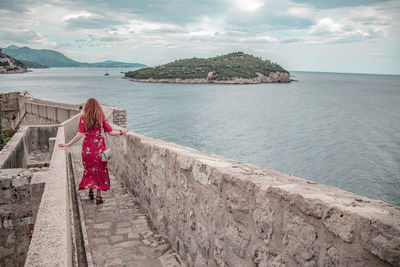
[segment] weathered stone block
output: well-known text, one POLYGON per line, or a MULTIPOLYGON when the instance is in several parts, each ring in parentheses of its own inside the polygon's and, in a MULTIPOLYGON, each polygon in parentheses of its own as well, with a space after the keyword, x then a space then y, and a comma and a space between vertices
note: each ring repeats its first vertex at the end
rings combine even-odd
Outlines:
POLYGON ((360 259, 354 258, 352 258, 347 255, 346 256, 347 252, 344 252, 340 251, 334 247, 329 247, 326 253, 327 256, 324 261, 324 266, 330 267, 331 266, 348 266, 361 267, 368 266, 364 261, 363 263, 360 259))
POLYGON ((225 181, 223 187, 227 202, 227 210, 232 213, 234 220, 241 223, 245 225, 249 223, 251 216, 248 214, 253 207, 254 191, 254 183, 250 183, 243 181, 234 181, 232 178, 229 182, 225 181))
POLYGON ((192 258, 195 259, 195 257, 198 251, 199 251, 197 241, 197 235, 186 233, 184 236, 183 242, 184 242, 185 251, 191 255, 192 255, 192 258))
POLYGON ((224 238, 222 234, 217 234, 215 238, 214 237, 213 247, 214 263, 219 267, 224 267, 226 266, 226 262, 225 243, 224 238))
POLYGON ((14 229, 14 224, 12 220, 10 219, 6 219, 8 220, 4 220, 3 223, 3 228, 8 229, 14 229))
POLYGON ((363 222, 364 225, 361 229, 361 238, 365 244, 365 248, 373 254, 377 256, 381 259, 387 261, 392 264, 396 265, 397 263, 400 267, 400 235, 399 230, 394 227, 375 221, 371 223, 363 222))
MULTIPOLYGON (((9 178, 0 178, 0 187, 1 187, 0 189, 7 189, 11 187, 12 178, 11 177, 9 178)), ((1 171, 0 173, 1 175, 1 171)))
POLYGON ((195 261, 195 265, 193 266, 197 267, 201 267, 208 266, 208 262, 204 256, 203 257, 202 253, 197 253, 195 261))
POLYGON ((206 227, 203 225, 199 223, 198 222, 197 233, 197 240, 201 253, 206 257, 210 256, 209 255, 210 244, 209 233, 206 227))
POLYGON ((15 244, 16 238, 15 234, 14 232, 10 232, 7 238, 6 243, 8 246, 11 245, 15 244))
POLYGON ((14 252, 14 248, 8 248, 1 246, 0 247, 0 259, 2 259, 12 255, 14 252))
POLYGON ((332 209, 327 210, 324 216, 323 221, 327 229, 333 233, 338 236, 344 241, 349 243, 353 241, 354 237, 355 224, 356 224, 355 218, 350 215, 343 212, 335 208, 330 208, 332 209))
POLYGON ((256 233, 258 234, 259 238, 263 240, 267 245, 270 241, 272 236, 273 230, 273 225, 275 218, 275 213, 272 208, 270 200, 266 196, 264 192, 258 192, 256 195, 256 207, 253 213, 253 218, 255 225, 256 233))
POLYGON ((255 266, 260 267, 285 267, 287 266, 285 262, 283 257, 277 253, 275 253, 264 248, 260 248, 260 247, 255 249, 253 253, 252 260, 255 266))
POLYGON ((201 184, 207 186, 211 184, 210 175, 210 171, 207 166, 206 164, 203 164, 199 162, 196 162, 193 167, 193 176, 194 180, 195 180, 201 184))
POLYGON ((300 195, 296 195, 290 201, 291 205, 296 206, 302 212, 307 215, 309 215, 319 219, 323 217, 324 207, 320 200, 314 199, 307 199, 303 197, 300 195))
POLYGON ((317 266, 317 261, 318 251, 314 246, 314 242, 317 237, 317 233, 316 228, 312 225, 308 223, 302 218, 290 212, 286 212, 284 215, 284 223, 282 244, 289 254, 297 263, 303 266, 317 266))
POLYGON ((238 224, 231 222, 230 222, 226 225, 226 229, 225 236, 228 246, 232 249, 235 254, 244 259, 245 258, 248 251, 247 249, 251 239, 251 235, 247 232, 245 228, 244 228, 238 224))

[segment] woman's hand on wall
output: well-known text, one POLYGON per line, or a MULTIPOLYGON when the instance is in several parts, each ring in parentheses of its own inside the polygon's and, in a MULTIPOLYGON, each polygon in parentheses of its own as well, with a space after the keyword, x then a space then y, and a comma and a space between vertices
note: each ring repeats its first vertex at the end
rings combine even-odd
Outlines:
POLYGON ((126 129, 120 129, 119 131, 121 135, 124 135, 130 130, 126 129))
POLYGON ((59 149, 60 148, 68 147, 71 145, 67 144, 58 144, 59 149))
POLYGON ((125 135, 129 130, 130 129, 126 129, 122 128, 118 130, 114 130, 110 132, 107 133, 111 136, 114 136, 125 135))

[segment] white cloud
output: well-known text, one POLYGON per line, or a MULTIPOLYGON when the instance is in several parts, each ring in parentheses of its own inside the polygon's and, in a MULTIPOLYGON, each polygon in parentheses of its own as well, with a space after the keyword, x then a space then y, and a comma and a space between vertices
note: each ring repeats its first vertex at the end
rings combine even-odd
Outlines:
POLYGON ((324 19, 320 19, 317 24, 312 26, 309 31, 308 33, 312 35, 314 34, 329 33, 338 33, 343 31, 342 29, 342 25, 336 22, 335 22, 330 18, 322 18, 324 19))
MULTIPOLYGON (((318 49, 333 50, 340 46, 348 48, 342 51, 343 56, 348 54, 352 46, 349 42, 358 42, 357 47, 369 47, 362 51, 368 56, 377 52, 376 47, 382 48, 381 54, 389 55, 396 54, 395 50, 400 40, 400 2, 395 0, 364 5, 343 7, 318 8, 302 1, 295 3, 291 0, 272 1, 263 0, 177 1, 163 2, 152 0, 131 2, 115 0, 112 4, 99 1, 94 4, 86 0, 74 1, 69 0, 52 2, 44 0, 33 4, 29 2, 17 4, 14 9, 19 8, 19 12, 0 11, 0 24, 3 30, 0 34, 1 44, 5 46, 13 43, 41 48, 62 48, 77 61, 98 61, 99 57, 118 57, 129 61, 128 55, 138 55, 145 64, 158 64, 172 58, 196 56, 211 56, 227 52, 241 50, 257 53, 261 56, 275 57, 277 62, 286 60, 288 66, 293 66, 294 57, 284 58, 296 49, 296 55, 306 55, 318 49), (160 9, 153 10, 156 3, 160 9), (25 6, 22 11, 19 6, 25 6)), ((326 62, 326 57, 319 60, 326 62)), ((375 58, 383 57, 376 54, 375 58)))
POLYGON ((277 38, 269 36, 259 36, 254 39, 268 42, 277 42, 278 40, 277 38))
POLYGON ((292 7, 288 9, 288 14, 299 17, 309 17, 315 14, 315 11, 313 9, 306 7, 292 7))
POLYGON ((75 19, 81 17, 87 18, 95 16, 94 14, 86 12, 81 12, 73 14, 68 14, 63 17, 63 20, 66 21, 70 20, 71 19, 75 19))
POLYGON ((264 4, 262 1, 258 0, 236 0, 235 3, 237 8, 251 13, 252 12, 254 12, 261 7, 265 5, 264 4))

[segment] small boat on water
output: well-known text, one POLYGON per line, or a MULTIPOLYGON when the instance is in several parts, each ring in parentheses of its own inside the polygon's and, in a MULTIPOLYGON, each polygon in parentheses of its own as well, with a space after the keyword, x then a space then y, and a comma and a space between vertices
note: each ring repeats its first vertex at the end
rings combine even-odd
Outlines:
POLYGON ((110 74, 109 73, 105 73, 104 76, 109 76, 110 74))

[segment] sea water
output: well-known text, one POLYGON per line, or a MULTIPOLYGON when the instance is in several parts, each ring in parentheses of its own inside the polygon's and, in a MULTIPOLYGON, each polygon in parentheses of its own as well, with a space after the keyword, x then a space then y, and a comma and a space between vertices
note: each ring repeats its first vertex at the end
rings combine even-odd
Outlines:
POLYGON ((109 69, 110 76, 104 76, 105 70, 100 68, 52 68, 48 69, 37 69, 29 73, 0 75, 0 92, 21 91, 28 90, 34 97, 69 103, 83 103, 90 97, 95 97, 102 103, 117 106, 127 111, 128 128, 137 133, 220 155, 269 169, 276 170, 320 183, 337 187, 368 197, 400 205, 400 76, 326 73, 293 72, 298 82, 285 84, 232 85, 135 83, 121 78, 127 69, 109 69))

